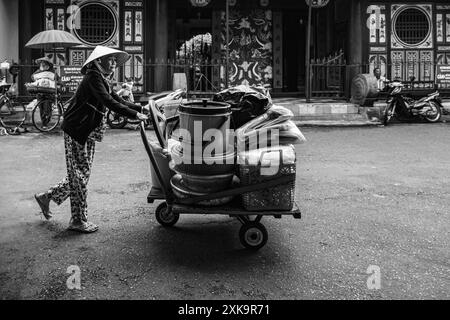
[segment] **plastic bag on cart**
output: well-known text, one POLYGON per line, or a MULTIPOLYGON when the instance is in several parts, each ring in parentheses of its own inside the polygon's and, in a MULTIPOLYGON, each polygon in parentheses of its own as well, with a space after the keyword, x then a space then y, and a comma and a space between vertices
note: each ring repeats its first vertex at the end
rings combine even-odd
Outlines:
POLYGON ((300 144, 306 142, 306 138, 305 137, 295 123, 289 120, 290 121, 286 121, 285 125, 282 130, 280 130, 279 140, 279 144, 282 145, 288 145, 293 144, 291 145, 300 144))
POLYGON ((296 164, 296 156, 295 149, 293 145, 284 145, 282 146, 267 147, 254 150, 245 151, 238 154, 238 163, 256 166, 267 166, 268 163, 273 163, 281 160, 281 164, 296 164))
POLYGON ((291 145, 302 144, 307 140, 298 127, 291 121, 289 120, 284 122, 267 127, 265 127, 247 132, 244 136, 239 136, 237 139, 237 147, 239 151, 246 150, 253 150, 265 147, 266 146, 291 145))
POLYGON ((290 110, 283 107, 282 106, 272 105, 265 113, 250 121, 245 124, 236 130, 236 136, 242 136, 251 131, 266 127, 269 127, 289 120, 293 117, 293 113, 290 110))
POLYGON ((266 113, 252 120, 236 130, 237 150, 251 150, 269 146, 279 145, 279 143, 281 132, 292 130, 292 126, 288 121, 293 117, 293 113, 288 109, 281 106, 273 105, 266 113))
POLYGON ((231 106, 233 112, 231 118, 231 129, 236 129, 253 119, 265 113, 272 105, 272 100, 269 91, 263 87, 253 87, 242 85, 234 87, 228 88, 214 95, 213 101, 229 103, 231 106))

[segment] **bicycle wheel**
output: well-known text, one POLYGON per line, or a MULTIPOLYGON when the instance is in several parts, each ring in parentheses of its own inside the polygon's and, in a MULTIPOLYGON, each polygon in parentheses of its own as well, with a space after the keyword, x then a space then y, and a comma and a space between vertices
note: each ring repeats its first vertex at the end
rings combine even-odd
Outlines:
POLYGON ((26 119, 26 109, 23 103, 18 101, 14 101, 8 98, 4 98, 0 106, 0 122, 3 127, 8 128, 16 128, 22 126, 26 119))
POLYGON ((39 101, 32 111, 32 122, 36 129, 42 132, 49 132, 55 129, 58 125, 60 121, 62 114, 62 107, 59 101, 56 105, 54 99, 44 99, 39 101))

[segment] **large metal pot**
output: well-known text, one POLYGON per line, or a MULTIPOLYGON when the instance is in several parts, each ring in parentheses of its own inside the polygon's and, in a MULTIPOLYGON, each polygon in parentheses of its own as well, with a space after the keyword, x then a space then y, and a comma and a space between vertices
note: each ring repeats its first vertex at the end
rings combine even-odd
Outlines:
POLYGON ((229 174, 234 173, 236 168, 235 163, 236 163, 235 158, 236 155, 234 151, 225 154, 221 154, 213 157, 204 157, 198 158, 187 155, 183 153, 183 149, 179 143, 177 143, 172 147, 171 156, 174 163, 173 167, 175 171, 183 174, 200 175, 204 176, 219 175, 229 174))
POLYGON ((229 148, 232 138, 231 132, 229 131, 232 111, 230 105, 226 103, 215 102, 206 100, 201 101, 196 101, 182 104, 179 108, 180 125, 180 129, 186 131, 186 136, 182 137, 182 144, 186 150, 192 145, 191 149, 198 148, 204 150, 209 144, 214 143, 215 146, 221 146, 217 149, 222 153, 226 152, 229 148), (207 135, 214 132, 214 139, 210 139, 207 135))

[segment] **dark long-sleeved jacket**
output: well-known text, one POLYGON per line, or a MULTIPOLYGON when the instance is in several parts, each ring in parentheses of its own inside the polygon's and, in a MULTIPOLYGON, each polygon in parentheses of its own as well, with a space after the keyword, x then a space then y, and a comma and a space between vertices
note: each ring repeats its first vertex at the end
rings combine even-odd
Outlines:
POLYGON ((84 77, 68 107, 64 114, 63 122, 61 126, 62 130, 70 136, 76 141, 83 145, 85 144, 91 132, 100 125, 107 108, 113 111, 129 118, 135 119, 138 112, 141 112, 141 107, 137 105, 127 102, 121 98, 114 92, 109 90, 109 85, 99 72, 95 70, 89 70, 84 77))

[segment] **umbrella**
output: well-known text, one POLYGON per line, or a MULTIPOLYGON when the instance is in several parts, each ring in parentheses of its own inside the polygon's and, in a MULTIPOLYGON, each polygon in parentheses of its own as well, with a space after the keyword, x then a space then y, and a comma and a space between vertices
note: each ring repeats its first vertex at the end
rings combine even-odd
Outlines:
POLYGON ((75 36, 68 32, 59 30, 46 30, 48 31, 43 31, 35 35, 25 46, 26 48, 36 49, 53 50, 54 54, 55 62, 55 66, 57 61, 56 58, 56 48, 67 48, 76 46, 83 45, 75 36))
POLYGON ((24 46, 33 49, 55 50, 58 48, 64 48, 76 46, 83 45, 75 36, 70 33, 65 31, 55 30, 49 30, 38 33, 24 46))

